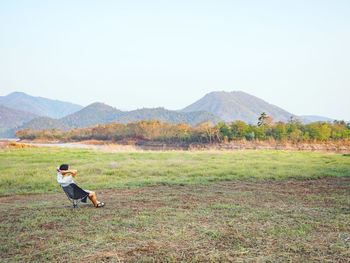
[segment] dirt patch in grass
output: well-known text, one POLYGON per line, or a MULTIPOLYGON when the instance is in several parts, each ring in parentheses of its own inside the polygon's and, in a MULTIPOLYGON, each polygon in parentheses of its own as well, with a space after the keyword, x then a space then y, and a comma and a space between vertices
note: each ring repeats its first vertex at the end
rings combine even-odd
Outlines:
POLYGON ((73 261, 98 262, 239 262, 270 262, 299 261, 326 262, 346 262, 350 256, 350 177, 309 180, 250 180, 228 181, 206 185, 141 187, 132 189, 102 189, 96 191, 99 198, 108 204, 102 209, 95 209, 90 203, 83 205, 75 213, 63 194, 17 195, 1 196, 0 221, 1 238, 0 243, 2 260, 16 262, 44 261, 59 262, 73 261))

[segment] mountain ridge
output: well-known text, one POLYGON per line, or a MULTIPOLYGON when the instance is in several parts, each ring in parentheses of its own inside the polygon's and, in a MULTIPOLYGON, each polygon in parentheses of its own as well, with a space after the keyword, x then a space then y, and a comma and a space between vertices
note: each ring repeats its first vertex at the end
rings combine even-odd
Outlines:
POLYGON ((83 128, 100 124, 104 124, 115 121, 117 117, 124 114, 123 112, 113 107, 100 102, 96 102, 91 104, 78 111, 64 117, 59 120, 65 123, 70 127, 74 127, 83 128), (95 114, 98 112, 100 114, 95 114))
POLYGON ((5 127, 6 124, 9 124, 6 126, 8 128, 13 128, 21 125, 21 124, 26 122, 39 116, 37 115, 32 113, 14 109, 5 106, 1 104, 0 105, 0 127, 5 127))
POLYGON ((301 119, 305 120, 306 123, 321 121, 328 122, 333 122, 334 120, 334 119, 322 116, 316 115, 303 115, 299 116, 301 119))
POLYGON ((213 113, 221 117, 224 121, 229 122, 240 120, 250 124, 256 123, 261 113, 264 112, 268 115, 273 117, 275 121, 282 121, 286 122, 290 117, 295 115, 284 110, 257 97, 241 91, 234 91, 230 92, 222 91, 214 91, 205 95, 200 99, 181 110, 184 111, 188 111, 205 110, 213 113))
MULTIPOLYGON (((5 106, 7 110, 12 110, 12 113, 1 111, 0 112, 7 120, 0 124, 0 136, 9 132, 9 129, 21 129, 31 127, 36 130, 57 128, 64 129, 83 128, 111 122, 127 123, 132 121, 147 120, 159 120, 163 122, 177 123, 184 122, 192 126, 206 121, 210 121, 216 123, 220 121, 229 122, 237 120, 242 120, 250 124, 256 124, 258 118, 262 112, 273 117, 275 121, 282 121, 287 122, 291 116, 298 118, 304 123, 309 123, 312 121, 332 121, 332 119, 320 116, 313 116, 306 115, 304 120, 303 116, 297 116, 263 100, 257 97, 241 91, 213 91, 205 95, 200 99, 181 110, 176 111, 172 110, 168 110, 162 107, 152 108, 144 108, 128 111, 122 111, 114 107, 100 102, 96 102, 84 107, 78 105, 78 110, 59 118, 55 118, 45 115, 31 115, 32 113, 15 109, 5 106), (11 123, 11 120, 20 119, 25 116, 32 116, 28 118, 24 118, 22 122, 15 122, 11 123)), ((6 98, 10 98, 6 103, 16 105, 21 104, 23 97, 32 99, 37 106, 43 110, 45 109, 45 105, 41 105, 40 101, 46 98, 38 97, 34 97, 21 92, 14 92, 6 96, 0 96, 0 101, 6 98), (15 102, 18 97, 19 101, 15 102)), ((63 105, 67 105, 63 102, 55 100, 56 103, 64 103, 63 105)), ((76 105, 72 103, 68 103, 68 105, 76 105)), ((63 106, 57 106, 55 110, 63 106)), ((54 100, 46 99, 51 102, 54 100)))
POLYGON ((4 106, 0 103, 0 137, 7 137, 14 133, 14 132, 17 128, 22 126, 25 123, 29 121, 38 117, 38 115, 31 113, 19 110, 14 109, 4 106))
POLYGON ((34 119, 23 125, 21 128, 32 128, 33 130, 59 128, 65 130, 71 128, 84 128, 102 124, 106 124, 111 122, 126 123, 134 121, 147 120, 159 120, 163 122, 177 123, 184 122, 193 126, 206 121, 219 121, 218 117, 211 113, 203 111, 191 112, 185 112, 173 111, 162 108, 144 108, 131 111, 122 111, 103 103, 97 102, 89 105, 79 111, 66 116, 60 119, 56 119, 41 116, 34 119))
POLYGON ((57 100, 50 99, 42 97, 34 96, 29 95, 23 92, 17 92, 13 92, 5 96, 0 96, 0 104, 13 109, 33 113, 39 116, 45 116, 53 118, 61 118, 72 113, 77 111, 83 108, 83 106, 69 102, 57 100))

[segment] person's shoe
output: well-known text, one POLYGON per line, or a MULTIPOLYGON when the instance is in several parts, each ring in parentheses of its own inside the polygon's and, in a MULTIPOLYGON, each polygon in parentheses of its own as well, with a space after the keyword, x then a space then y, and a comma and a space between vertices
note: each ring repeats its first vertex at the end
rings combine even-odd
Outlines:
POLYGON ((105 203, 103 202, 99 202, 96 207, 97 208, 105 206, 105 203))

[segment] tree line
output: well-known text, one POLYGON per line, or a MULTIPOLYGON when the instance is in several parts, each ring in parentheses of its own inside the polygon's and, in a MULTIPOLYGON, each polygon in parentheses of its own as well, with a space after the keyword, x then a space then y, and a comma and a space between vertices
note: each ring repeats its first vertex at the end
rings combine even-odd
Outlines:
POLYGON ((154 141, 170 143, 217 143, 228 142, 238 140, 271 140, 297 142, 349 140, 350 136, 350 124, 343 121, 325 122, 316 122, 308 124, 303 124, 299 120, 292 117, 287 123, 281 122, 274 122, 272 117, 262 113, 256 126, 238 120, 230 123, 219 122, 216 126, 208 122, 195 126, 190 126, 184 123, 173 124, 156 120, 146 120, 122 124, 114 122, 106 124, 85 128, 78 128, 65 131, 58 129, 48 129, 36 131, 30 128, 18 131, 15 135, 21 139, 33 140, 34 139, 53 139, 64 141, 98 140, 109 141, 138 140, 154 141))

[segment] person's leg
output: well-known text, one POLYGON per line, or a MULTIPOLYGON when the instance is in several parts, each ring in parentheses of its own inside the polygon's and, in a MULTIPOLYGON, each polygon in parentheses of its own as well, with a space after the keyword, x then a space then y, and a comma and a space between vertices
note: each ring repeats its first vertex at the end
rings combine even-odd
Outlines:
POLYGON ((95 192, 91 191, 89 194, 89 196, 88 196, 90 200, 91 200, 95 207, 97 206, 99 202, 98 202, 95 192))

